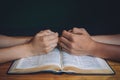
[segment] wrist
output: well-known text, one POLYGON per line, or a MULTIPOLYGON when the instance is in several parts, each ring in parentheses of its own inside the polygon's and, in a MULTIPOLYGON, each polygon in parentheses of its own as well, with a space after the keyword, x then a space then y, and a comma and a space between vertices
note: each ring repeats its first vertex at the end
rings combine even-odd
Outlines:
POLYGON ((34 49, 31 43, 29 42, 25 44, 26 50, 27 48, 28 54, 26 55, 30 56, 33 56, 34 55, 33 50, 34 52, 34 49))
POLYGON ((26 37, 25 40, 26 38, 25 42, 27 42, 32 41, 30 40, 34 37, 26 37))
POLYGON ((19 50, 20 49, 19 53, 20 52, 19 54, 21 54, 19 56, 21 57, 19 58, 30 57, 28 56, 33 56, 31 44, 30 43, 26 43, 24 44, 18 45, 19 50))
POLYGON ((96 51, 97 53, 97 47, 98 49, 99 42, 93 41, 95 42, 92 42, 90 47, 88 51, 89 55, 91 56, 95 56, 96 51))
POLYGON ((30 41, 33 37, 29 36, 25 37, 21 36, 16 36, 18 37, 11 37, 15 42, 16 40, 18 44, 26 43, 30 41))

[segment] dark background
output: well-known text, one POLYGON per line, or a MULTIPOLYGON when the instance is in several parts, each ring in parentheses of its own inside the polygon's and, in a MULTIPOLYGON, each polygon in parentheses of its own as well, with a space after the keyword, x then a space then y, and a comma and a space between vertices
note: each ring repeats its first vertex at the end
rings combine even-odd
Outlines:
POLYGON ((33 35, 41 30, 48 29, 58 32, 61 34, 62 30, 66 29, 67 30, 71 29, 74 27, 82 27, 86 28, 88 32, 92 35, 97 34, 116 34, 120 33, 120 4, 119 0, 0 0, 0 34, 9 35, 13 35, 11 36, 18 35, 33 35))

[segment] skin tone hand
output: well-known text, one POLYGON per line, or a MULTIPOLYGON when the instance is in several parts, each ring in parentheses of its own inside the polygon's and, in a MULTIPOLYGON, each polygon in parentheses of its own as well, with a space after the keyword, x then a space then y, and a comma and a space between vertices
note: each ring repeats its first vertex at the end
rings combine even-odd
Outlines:
POLYGON ((103 43, 116 45, 120 45, 120 34, 114 34, 112 35, 97 35, 91 36, 92 39, 98 42, 103 43))
MULTIPOLYGON (((0 63, 2 63, 10 61, 17 59, 18 59, 22 58, 36 55, 45 54, 51 51, 57 46, 58 38, 58 33, 55 33, 49 30, 43 30, 45 31, 41 31, 34 36, 29 42, 26 42, 26 40, 21 40, 18 42, 23 44, 16 45, 15 43, 15 46, 8 47, 4 48, 0 48, 0 63)), ((5 45, 8 46, 10 45, 5 45)))
POLYGON ((105 40, 105 36, 100 37, 98 36, 92 37, 88 34, 86 30, 82 28, 73 28, 72 30, 68 31, 63 31, 62 35, 60 39, 60 42, 59 43, 63 50, 71 54, 76 55, 87 55, 99 57, 106 59, 117 61, 120 61, 120 46, 119 44, 115 45, 117 44, 115 43, 120 43, 119 37, 120 37, 118 34, 117 37, 113 36, 111 36, 111 38, 112 40, 106 39, 105 40), (102 40, 103 43, 102 44, 100 40, 102 40), (115 40, 113 41, 112 41, 113 39, 115 40), (98 39, 99 38, 101 39, 98 39), (113 43, 110 43, 111 42, 113 43))
POLYGON ((81 29, 73 28, 73 30, 67 31, 64 30, 62 34, 62 37, 60 39, 60 45, 62 46, 63 50, 71 54, 78 55, 90 55, 88 54, 87 54, 91 49, 94 43, 94 42, 91 38, 89 34, 82 28, 81 29))
POLYGON ((39 53, 39 54, 43 54, 47 53, 51 51, 57 46, 58 40, 58 33, 55 33, 49 30, 44 30, 46 31, 42 31, 38 33, 37 34, 31 41, 30 44, 32 53, 35 55, 39 53))
POLYGON ((0 48, 2 48, 14 46, 26 43, 30 41, 33 37, 31 36, 12 36, 0 35, 0 48))

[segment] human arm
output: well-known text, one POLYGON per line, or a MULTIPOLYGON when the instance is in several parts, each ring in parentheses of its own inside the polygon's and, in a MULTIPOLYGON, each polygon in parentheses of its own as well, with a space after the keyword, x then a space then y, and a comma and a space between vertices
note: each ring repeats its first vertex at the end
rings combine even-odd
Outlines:
POLYGON ((0 48, 8 47, 17 45, 26 43, 27 42, 31 40, 32 38, 32 36, 13 36, 15 37, 12 36, 0 35, 0 48))
POLYGON ((97 35, 91 36, 92 39, 98 42, 110 44, 120 45, 120 34, 115 34, 111 35, 97 35))
POLYGON ((19 59, 21 58, 30 56, 32 54, 30 48, 30 46, 26 43, 27 44, 22 44, 10 47, 5 48, 1 48, 0 51, 0 63, 3 63, 14 60, 19 59))
POLYGON ((0 63, 2 63, 10 61, 21 58, 26 57, 38 55, 45 54, 51 51, 57 46, 58 38, 58 34, 53 32, 49 30, 43 30, 45 31, 41 31, 34 36, 29 42, 22 44, 18 45, 5 48, 1 48, 0 51, 0 63))
MULTIPOLYGON (((108 43, 110 44, 104 43, 106 42, 102 43, 100 42, 96 40, 96 41, 92 39, 90 35, 88 34, 86 30, 82 28, 83 29, 78 28, 74 28, 71 32, 69 31, 63 31, 62 37, 60 39, 60 44, 63 49, 64 50, 69 53, 73 54, 74 55, 87 55, 99 57, 106 59, 114 60, 116 61, 120 61, 120 45, 112 44, 108 43)), ((120 41, 120 40, 118 40, 116 41, 120 41)), ((115 38, 117 39, 117 37, 115 38)))

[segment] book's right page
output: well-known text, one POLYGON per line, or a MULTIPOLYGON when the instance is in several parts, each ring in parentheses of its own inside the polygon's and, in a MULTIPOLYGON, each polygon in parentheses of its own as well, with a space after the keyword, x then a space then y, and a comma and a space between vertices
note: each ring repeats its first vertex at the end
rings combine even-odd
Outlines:
POLYGON ((63 61, 63 70, 66 72, 78 73, 83 74, 114 74, 114 72, 105 60, 100 58, 89 56, 79 56, 71 55, 63 51, 62 53, 63 55, 63 59, 62 57, 63 61))

